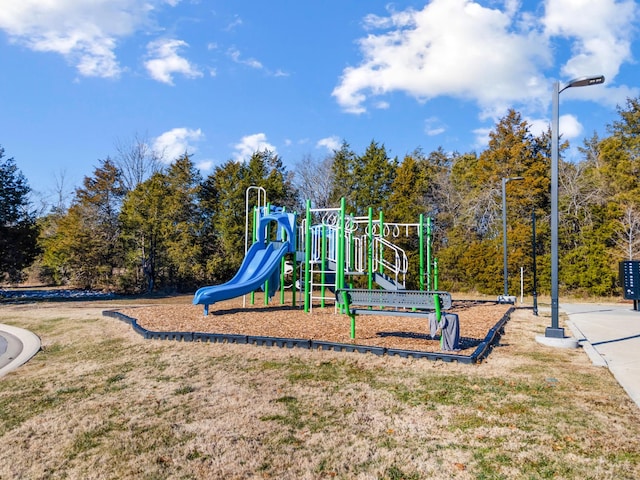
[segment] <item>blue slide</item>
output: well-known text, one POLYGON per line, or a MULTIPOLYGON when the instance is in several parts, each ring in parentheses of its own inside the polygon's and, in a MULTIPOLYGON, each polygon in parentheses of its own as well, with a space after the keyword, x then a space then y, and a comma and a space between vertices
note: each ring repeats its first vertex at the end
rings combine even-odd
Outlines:
MULTIPOLYGON (((217 302, 241 296, 257 290, 268 280, 272 283, 279 281, 279 269, 282 257, 291 251, 290 242, 286 241, 281 243, 266 243, 258 242, 253 244, 249 249, 238 272, 230 281, 220 285, 203 287, 197 290, 192 303, 204 305, 204 314, 208 316, 208 306, 217 302)), ((275 290, 271 284, 269 290, 275 290)))

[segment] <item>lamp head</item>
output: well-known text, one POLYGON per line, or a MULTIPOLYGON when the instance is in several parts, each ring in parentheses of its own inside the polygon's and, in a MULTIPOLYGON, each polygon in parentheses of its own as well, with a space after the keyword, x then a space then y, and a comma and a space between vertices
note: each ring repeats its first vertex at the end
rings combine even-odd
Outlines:
POLYGON ((562 91, 568 88, 589 86, 601 84, 605 83, 605 78, 602 74, 598 76, 588 76, 576 78, 568 82, 560 91, 562 91))

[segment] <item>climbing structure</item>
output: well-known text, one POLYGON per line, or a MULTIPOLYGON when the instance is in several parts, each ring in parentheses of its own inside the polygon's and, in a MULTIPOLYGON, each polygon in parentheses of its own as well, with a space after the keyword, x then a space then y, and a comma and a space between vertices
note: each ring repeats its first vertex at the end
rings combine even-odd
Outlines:
POLYGON ((376 286, 386 290, 404 290, 408 268, 408 259, 405 251, 391 241, 402 235, 417 234, 419 239, 419 285, 421 290, 430 290, 437 282, 436 270, 430 267, 437 264, 431 261, 431 220, 420 216, 419 222, 414 224, 394 223, 385 223, 382 212, 376 220, 370 207, 367 217, 357 217, 345 214, 345 203, 343 198, 340 208, 313 209, 307 200, 306 213, 299 234, 298 252, 304 252, 304 265, 301 265, 301 271, 304 275, 304 285, 305 311, 311 310, 314 301, 318 301, 322 307, 327 299, 334 298, 332 294, 336 289, 345 288, 349 280, 359 276, 365 276, 367 288, 372 289, 376 286))
POLYGON ((419 290, 437 289, 437 263, 431 261, 431 220, 420 216, 418 224, 386 223, 382 213, 375 219, 371 207, 367 216, 361 217, 346 214, 344 198, 339 208, 312 208, 308 200, 305 215, 299 226, 296 214, 268 204, 264 188, 251 186, 246 193, 245 257, 239 270, 232 279, 224 284, 200 288, 195 294, 193 304, 203 304, 206 315, 210 304, 219 301, 250 294, 253 303, 253 291, 264 289, 266 303, 280 287, 281 303, 284 303, 284 277, 288 272, 291 277, 287 283, 292 286, 292 302, 296 306, 296 290, 303 293, 305 311, 309 312, 316 302, 323 308, 327 299, 334 304, 336 290, 345 288, 360 278, 359 283, 370 290, 376 288, 395 291, 405 290, 408 262, 406 252, 392 241, 401 236, 417 235, 419 239, 419 290), (249 208, 249 196, 255 192, 257 196, 257 204, 249 208))

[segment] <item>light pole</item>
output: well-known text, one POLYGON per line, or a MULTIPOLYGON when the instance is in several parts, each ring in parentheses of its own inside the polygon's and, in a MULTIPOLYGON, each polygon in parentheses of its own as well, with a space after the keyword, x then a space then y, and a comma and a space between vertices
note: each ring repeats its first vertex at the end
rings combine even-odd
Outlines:
POLYGON ((595 85, 604 83, 605 77, 601 75, 597 76, 582 77, 572 80, 561 88, 558 81, 554 82, 552 97, 551 147, 551 326, 546 328, 544 337, 559 338, 564 338, 564 329, 559 327, 558 271, 558 222, 559 218, 558 205, 558 168, 559 134, 559 96, 561 92, 569 88, 595 85))
POLYGON ((506 204, 506 184, 511 181, 525 180, 523 177, 511 177, 509 178, 502 178, 502 202, 503 236, 503 265, 504 293, 502 298, 505 302, 509 302, 508 287, 508 274, 507 251, 507 227, 506 204))
POLYGON ((535 211, 532 211, 531 218, 532 216, 532 263, 533 285, 532 298, 533 296, 533 314, 538 317, 537 291, 537 263, 536 256, 537 252, 536 233, 536 220, 535 211))

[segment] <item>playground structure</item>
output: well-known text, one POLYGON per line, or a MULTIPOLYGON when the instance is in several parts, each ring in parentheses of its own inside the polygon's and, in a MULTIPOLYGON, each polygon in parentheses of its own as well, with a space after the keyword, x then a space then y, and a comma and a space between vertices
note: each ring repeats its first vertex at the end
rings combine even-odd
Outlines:
POLYGON ((288 273, 292 292, 292 304, 297 307, 297 294, 300 289, 304 311, 310 313, 315 303, 325 308, 327 301, 335 302, 335 308, 351 317, 351 337, 355 338, 355 315, 366 311, 349 309, 349 297, 335 293, 353 291, 353 283, 358 276, 367 288, 361 291, 377 292, 378 301, 369 305, 370 313, 392 314, 387 310, 371 310, 373 306, 399 308, 410 308, 411 316, 422 316, 427 311, 434 311, 439 322, 441 301, 446 299, 445 308, 451 306, 450 295, 438 291, 437 261, 431 258, 432 220, 421 215, 418 222, 412 224, 386 223, 382 212, 374 219, 371 207, 364 218, 346 214, 344 198, 339 208, 312 208, 307 199, 305 215, 299 226, 297 215, 267 204, 264 188, 254 186, 246 190, 245 257, 236 275, 224 284, 199 288, 192 303, 204 305, 204 314, 208 315, 210 305, 216 302, 250 294, 253 304, 255 290, 262 289, 265 293, 265 304, 280 289, 280 304, 284 303, 285 277, 288 273), (419 240, 419 291, 405 290, 406 278, 409 268, 406 252, 390 240, 404 233, 407 237, 414 231, 419 240), (249 198, 254 189, 257 196, 256 206, 249 208, 249 198), (409 304, 398 303, 397 297, 409 297, 415 299, 409 304), (398 295, 389 296, 394 292, 406 292, 398 295))
POLYGON ((280 267, 286 255, 290 253, 295 253, 295 214, 286 213, 276 209, 268 209, 257 217, 254 242, 246 252, 245 257, 236 275, 229 281, 221 285, 205 287, 198 289, 194 297, 193 304, 204 304, 204 314, 208 315, 209 305, 216 302, 242 296, 263 287, 266 293, 265 298, 271 297, 279 287, 281 274, 280 267), (271 227, 271 222, 276 222, 278 235, 275 241, 269 241, 267 234, 271 227))
MULTIPOLYGON (((415 230, 419 238, 419 249, 420 261, 419 274, 420 290, 430 290, 432 285, 431 252, 431 220, 424 221, 422 214, 418 223, 411 224, 385 223, 383 212, 376 220, 370 207, 367 216, 361 217, 346 214, 344 198, 339 208, 312 208, 307 200, 305 219, 302 224, 298 251, 304 252, 304 262, 301 266, 304 273, 304 307, 306 312, 312 309, 314 299, 318 301, 322 307, 328 298, 327 288, 333 293, 335 289, 346 288, 348 278, 365 277, 367 289, 373 289, 375 285, 384 290, 405 290, 408 265, 406 252, 389 239, 399 237, 403 230, 408 237, 411 230, 415 230), (426 262, 424 254, 425 243, 427 247, 426 262)), ((433 283, 437 286, 437 263, 435 263, 433 283)))

